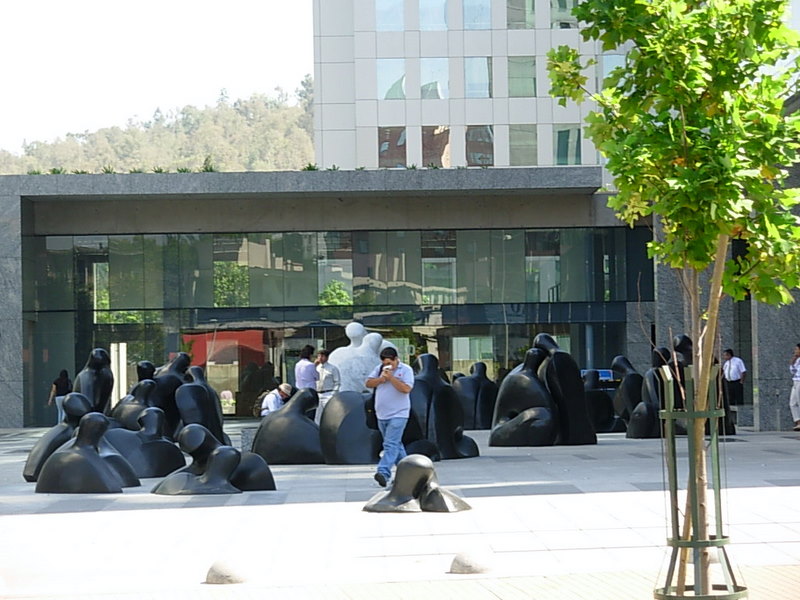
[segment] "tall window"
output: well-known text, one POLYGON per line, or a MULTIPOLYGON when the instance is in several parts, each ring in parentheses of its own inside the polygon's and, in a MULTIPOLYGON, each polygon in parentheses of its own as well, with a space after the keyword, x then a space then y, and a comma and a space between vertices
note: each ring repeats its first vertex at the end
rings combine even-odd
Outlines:
POLYGON ((556 165, 577 165, 581 164, 581 142, 580 125, 576 124, 556 124, 554 127, 554 160, 556 165))
POLYGON ((451 167, 450 128, 445 126, 422 126, 422 143, 423 165, 427 167, 451 167))
POLYGON ((493 125, 475 125, 466 127, 466 157, 468 166, 492 166, 494 163, 494 150, 493 129, 493 125))
POLYGON ((611 73, 615 69, 619 67, 624 67, 625 63, 625 55, 615 54, 603 54, 600 58, 602 70, 602 74, 599 83, 602 87, 604 81, 611 73))
POLYGON ((444 230, 440 231, 421 231, 421 250, 423 295, 422 304, 452 304, 456 302, 456 236, 454 230, 444 230))
POLYGON ((213 291, 214 307, 244 307, 249 306, 249 292, 248 249, 245 238, 239 234, 216 234, 213 239, 213 291))
POLYGON ((317 233, 318 265, 318 278, 319 304, 323 306, 352 305, 353 301, 353 275, 352 242, 351 232, 332 232, 317 233))
POLYGON ((378 127, 379 168, 385 168, 406 167, 406 131, 405 127, 378 127))
POLYGON ((525 264, 526 298, 527 302, 560 302, 561 291, 560 287, 560 230, 530 230, 525 233, 525 264))
POLYGON ((376 27, 377 31, 402 31, 404 28, 404 0, 376 0, 376 27))
POLYGON ((464 29, 472 30, 491 29, 491 0, 463 0, 464 29))
POLYGON ((509 131, 509 139, 510 161, 510 166, 528 166, 537 164, 537 126, 534 124, 511 124, 509 131))
POLYGON ((491 57, 465 57, 464 61, 465 69, 465 98, 488 98, 492 97, 492 61, 491 57))
POLYGON ((447 58, 420 58, 420 80, 421 84, 420 95, 421 99, 444 99, 449 97, 449 62, 447 58))
POLYGON ((446 10, 447 0, 419 0, 419 18, 420 30, 425 31, 439 31, 447 29, 446 10))
POLYGON ((577 5, 580 0, 551 0, 551 26, 555 29, 573 29, 578 27, 577 18, 572 15, 572 11, 577 5))
POLYGON ((377 75, 377 98, 388 100, 405 98, 405 60, 401 58, 393 58, 389 59, 376 59, 377 75))
POLYGON ((508 29, 533 29, 535 26, 535 21, 534 6, 535 0, 507 0, 507 23, 508 29))
POLYGON ((508 59, 508 79, 509 97, 536 97, 536 66, 535 57, 531 56, 510 56, 508 59))

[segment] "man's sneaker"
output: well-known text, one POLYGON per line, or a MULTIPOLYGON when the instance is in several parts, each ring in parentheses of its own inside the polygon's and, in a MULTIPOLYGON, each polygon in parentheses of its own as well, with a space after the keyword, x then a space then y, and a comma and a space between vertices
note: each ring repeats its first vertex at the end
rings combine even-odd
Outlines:
POLYGON ((376 472, 374 476, 375 481, 382 487, 386 487, 387 485, 387 479, 385 475, 379 472, 376 472))

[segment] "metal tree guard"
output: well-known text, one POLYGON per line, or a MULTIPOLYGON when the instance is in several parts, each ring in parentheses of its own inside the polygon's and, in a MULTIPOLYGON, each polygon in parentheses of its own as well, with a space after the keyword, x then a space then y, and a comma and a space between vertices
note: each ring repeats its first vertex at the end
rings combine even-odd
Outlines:
POLYGON ((688 591, 691 598, 714 600, 733 600, 747 597, 747 588, 737 583, 725 548, 730 539, 723 533, 718 423, 726 411, 718 405, 717 386, 719 366, 712 367, 708 406, 713 408, 703 411, 695 411, 693 372, 692 366, 684 368, 685 409, 675 409, 675 377, 669 366, 661 366, 661 374, 664 381, 665 409, 659 412, 664 422, 665 454, 670 500, 671 537, 666 541, 672 549, 665 586, 654 591, 654 598, 661 600, 685 598, 688 591), (714 507, 714 527, 708 526, 708 539, 701 539, 698 534, 699 512, 699 499, 695 456, 703 448, 697 448, 693 432, 694 422, 707 418, 709 430, 711 478, 714 507), (678 490, 678 463, 677 459, 675 423, 678 419, 687 421, 688 461, 687 507, 690 512, 686 517, 690 522, 690 530, 681 535, 678 490), (711 589, 697 589, 703 587, 701 554, 703 549, 716 548, 725 583, 711 584, 711 589), (674 581, 679 558, 684 557, 690 550, 692 554, 694 569, 694 583, 684 585, 682 573, 678 582, 674 581))

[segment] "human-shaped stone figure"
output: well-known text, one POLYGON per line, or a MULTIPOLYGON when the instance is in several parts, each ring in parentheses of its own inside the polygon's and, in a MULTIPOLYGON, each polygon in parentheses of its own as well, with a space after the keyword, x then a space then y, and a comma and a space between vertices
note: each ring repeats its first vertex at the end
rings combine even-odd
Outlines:
POLYGON ((184 378, 192 358, 185 352, 179 352, 173 359, 156 369, 154 376, 157 386, 151 395, 152 405, 162 409, 165 415, 165 435, 174 439, 180 424, 180 417, 175 400, 175 392, 184 382, 184 378))
POLYGON ((562 350, 548 333, 539 333, 534 339, 534 346, 546 351, 550 355, 539 368, 539 377, 544 380, 558 408, 559 414, 559 444, 570 445, 597 444, 596 434, 589 419, 586 403, 583 383, 578 366, 570 354, 562 350))
POLYGON ((652 367, 645 372, 642 385, 641 402, 636 406, 631 414, 626 436, 637 439, 656 438, 661 437, 661 421, 659 412, 663 405, 664 388, 665 382, 660 368, 671 360, 671 351, 665 347, 653 349, 651 362, 652 367))
POLYGON ((150 493, 162 495, 194 495, 233 494, 242 493, 239 489, 231 483, 231 478, 241 459, 241 453, 233 447, 220 445, 213 449, 208 458, 206 467, 203 473, 199 475, 186 471, 178 471, 168 476, 154 487, 150 493))
POLYGON ((152 380, 155 376, 156 368, 154 364, 150 361, 145 360, 137 363, 137 377, 139 382, 146 379, 150 379, 152 380))
POLYGON ((452 459, 474 457, 479 455, 478 447, 474 440, 464 434, 464 417, 459 398, 450 384, 441 379, 438 373, 439 365, 438 358, 431 354, 422 354, 416 360, 414 366, 416 374, 414 386, 411 392, 411 409, 417 414, 417 407, 421 412, 423 403, 427 403, 428 411, 427 425, 428 439, 436 445, 441 459, 452 459))
POLYGON ((363 344, 367 331, 361 323, 351 322, 345 327, 345 333, 350 340, 350 345, 334 349, 329 356, 329 362, 338 368, 341 376, 340 391, 353 391, 364 394, 369 393, 364 384, 372 368, 381 361, 378 357, 379 349, 370 347, 363 344), (372 365, 367 369, 363 363, 368 363, 372 365), (374 360, 369 360, 374 351, 374 360))
POLYGON ((217 410, 218 404, 209 394, 207 387, 199 383, 194 382, 181 385, 175 392, 175 400, 182 423, 187 424, 195 423, 200 424, 207 428, 222 444, 226 444, 227 441, 223 432, 223 425, 217 410))
POLYGON ((606 390, 601 387, 599 370, 589 369, 584 374, 584 388, 590 420, 596 433, 620 432, 625 430, 625 423, 616 415, 612 398, 606 390))
POLYGON ((324 464, 324 459, 320 442, 319 426, 305 413, 317 405, 318 399, 316 391, 310 388, 305 388, 295 393, 279 410, 269 413, 263 418, 254 438, 252 451, 262 457, 270 464, 324 464))
POLYGON ((499 389, 493 419, 493 425, 489 440, 489 446, 547 446, 555 444, 559 432, 557 407, 545 384, 539 379, 538 370, 549 354, 543 350, 535 347, 527 351, 523 364, 513 370, 504 379, 499 389))
POLYGON ((23 476, 26 481, 33 482, 37 480, 43 464, 57 449, 70 440, 82 417, 92 411, 91 401, 81 393, 72 392, 65 397, 63 407, 66 414, 64 421, 55 425, 39 438, 28 455, 23 471, 23 476))
POLYGON ((183 454, 177 446, 163 435, 164 415, 160 408, 149 407, 142 410, 138 419, 139 431, 132 431, 121 428, 109 429, 103 437, 130 463, 139 478, 163 477, 185 466, 186 462, 183 454))
MULTIPOLYGON (((214 388, 210 384, 207 379, 205 371, 201 366, 193 365, 187 369, 185 377, 187 382, 202 385, 206 390, 214 405, 218 420, 221 427, 224 422, 224 416, 220 396, 214 388)), ((226 440, 222 440, 224 444, 229 445, 230 439, 226 440)))
POLYGON ((110 367, 111 362, 108 352, 102 348, 95 348, 91 352, 84 367, 75 377, 73 391, 81 393, 87 397, 92 404, 92 412, 100 412, 105 414, 109 407, 109 403, 114 384, 114 376, 110 367))
POLYGON ((628 425, 631 415, 634 409, 641 401, 641 393, 643 382, 643 378, 636 370, 628 358, 622 355, 618 355, 612 361, 611 368, 620 383, 616 391, 614 399, 614 407, 617 414, 628 425))
MULTIPOLYGON (((183 428, 178 436, 178 442, 181 450, 192 457, 192 462, 181 470, 200 476, 206 472, 212 452, 222 445, 204 426, 196 424, 190 424, 183 428)), ((249 451, 243 451, 238 465, 230 477, 230 482, 241 491, 271 491, 276 489, 275 481, 267 463, 261 456, 249 451)))
POLYGON ((439 486, 438 481, 431 458, 418 454, 411 454, 398 462, 395 478, 390 490, 378 492, 362 509, 367 512, 455 512, 471 509, 470 505, 455 494, 439 486))
POLYGON ((122 427, 131 431, 137 431, 140 426, 138 422, 139 415, 145 409, 154 405, 150 395, 156 390, 156 382, 151 379, 144 379, 137 382, 128 394, 119 401, 110 411, 110 416, 119 422, 122 427))
POLYGON ((454 373, 452 385, 460 400, 464 414, 465 428, 480 430, 491 428, 493 416, 498 390, 498 386, 486 376, 487 368, 484 362, 476 362, 470 368, 470 376, 454 373))
POLYGON ((117 472, 110 463, 101 457, 98 450, 98 445, 108 427, 108 419, 99 412, 90 412, 82 417, 76 431, 76 436, 55 452, 46 460, 37 480, 36 493, 122 493, 122 483, 117 472))
POLYGON ((380 432, 366 427, 364 413, 364 398, 360 393, 351 391, 334 393, 328 402, 322 415, 319 432, 321 448, 326 464, 373 464, 377 462, 381 446, 380 432))

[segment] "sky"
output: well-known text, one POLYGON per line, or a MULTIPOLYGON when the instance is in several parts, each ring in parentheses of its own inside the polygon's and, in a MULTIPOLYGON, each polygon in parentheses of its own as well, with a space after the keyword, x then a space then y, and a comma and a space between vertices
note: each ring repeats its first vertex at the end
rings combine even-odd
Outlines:
POLYGON ((215 104, 224 88, 230 99, 247 98, 254 93, 273 94, 278 85, 292 96, 305 75, 313 72, 313 31, 312 0, 4 0, 0 8, 0 55, 2 59, 0 98, 0 148, 21 155, 23 142, 50 141, 65 135, 150 119, 158 107, 163 113, 189 105, 200 107, 215 104))

